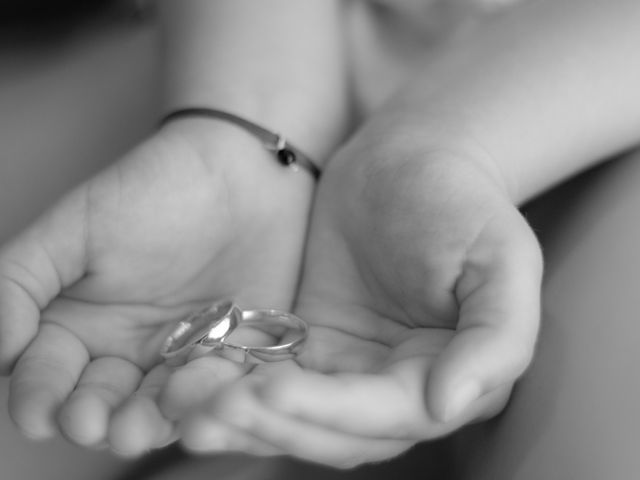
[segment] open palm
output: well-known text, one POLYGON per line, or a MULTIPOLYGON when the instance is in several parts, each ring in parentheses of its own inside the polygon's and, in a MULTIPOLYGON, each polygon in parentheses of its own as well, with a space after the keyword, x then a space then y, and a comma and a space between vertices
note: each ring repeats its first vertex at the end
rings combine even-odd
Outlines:
POLYGON ((359 145, 357 140, 330 162, 316 198, 303 279, 295 313, 312 324, 310 337, 298 363, 262 366, 214 397, 200 412, 185 419, 182 425, 183 443, 195 450, 217 449, 224 435, 226 448, 268 453, 285 453, 325 464, 345 466, 387 458, 405 450, 417 442, 442 436, 470 421, 496 413, 503 407, 513 384, 530 362, 538 326, 541 262, 537 239, 495 180, 475 164, 452 155, 391 152, 359 145))
MULTIPOLYGON (((0 251, 0 354, 4 367, 13 366, 10 411, 16 422, 29 436, 46 437, 54 433, 58 419, 63 433, 82 445, 93 445, 109 440, 113 448, 129 454, 148 447, 150 435, 160 443, 169 432, 142 432, 135 438, 135 416, 154 415, 151 403, 143 400, 152 395, 167 375, 164 366, 157 366, 160 343, 173 322, 216 298, 232 296, 247 306, 289 308, 296 284, 311 192, 311 180, 279 167, 254 139, 226 125, 210 121, 186 120, 171 124, 104 171, 79 186, 0 251), (134 391, 138 391, 136 406, 121 407, 134 391), (112 414, 118 406, 122 411, 114 428, 112 414)), ((227 374, 241 374, 230 365, 227 374)))

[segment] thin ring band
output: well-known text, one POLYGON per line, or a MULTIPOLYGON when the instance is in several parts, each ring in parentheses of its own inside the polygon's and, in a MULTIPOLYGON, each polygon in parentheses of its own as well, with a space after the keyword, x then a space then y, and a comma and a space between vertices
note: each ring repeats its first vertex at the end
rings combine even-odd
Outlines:
POLYGON ((281 361, 293 358, 298 355, 308 335, 308 325, 300 318, 290 313, 278 310, 268 309, 261 310, 242 311, 242 320, 239 326, 256 327, 268 327, 279 326, 287 328, 290 334, 286 343, 266 346, 252 346, 230 343, 226 338, 218 342, 202 342, 202 345, 212 346, 215 350, 223 350, 227 349, 244 352, 242 363, 264 363, 281 361))
POLYGON ((278 162, 285 166, 292 167, 300 166, 308 171, 316 181, 321 176, 321 169, 313 160, 301 150, 287 141, 285 137, 262 126, 232 113, 216 109, 201 107, 188 107, 173 111, 168 114, 161 120, 160 125, 163 125, 176 118, 195 116, 200 116, 224 120, 234 124, 246 130, 260 139, 263 143, 266 149, 273 152, 278 162))
POLYGON ((201 345, 205 342, 221 342, 232 333, 242 319, 242 312, 231 300, 222 300, 214 303, 207 307, 192 314, 179 322, 169 335, 163 344, 160 353, 162 357, 175 363, 184 363, 187 359, 189 354, 196 345, 201 345))

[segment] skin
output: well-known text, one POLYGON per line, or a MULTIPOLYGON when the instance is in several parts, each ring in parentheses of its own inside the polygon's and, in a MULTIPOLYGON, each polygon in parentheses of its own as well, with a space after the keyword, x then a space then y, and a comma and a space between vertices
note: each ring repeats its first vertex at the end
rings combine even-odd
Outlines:
MULTIPOLYGON (((159 348, 176 321, 216 299, 231 296, 245 308, 291 308, 298 281, 314 183, 308 173, 282 167, 257 139, 234 125, 209 119, 190 118, 169 122, 114 164, 75 188, 0 250, 0 367, 11 375, 9 412, 17 425, 30 438, 47 438, 59 432, 73 442, 86 447, 107 447, 126 456, 136 455, 173 440, 173 428, 160 413, 154 398, 172 371, 160 362, 159 348)), ((344 101, 345 80, 340 53, 338 1, 269 0, 258 5, 250 1, 163 0, 159 5, 162 26, 163 112, 193 105, 223 109, 292 136, 300 147, 320 163, 341 137, 348 122, 348 102, 344 101), (310 66, 324 69, 321 79, 310 66), (301 36, 299 42, 290 42, 291 35, 301 36)), ((230 362, 221 362, 218 377, 229 378, 240 376, 246 369, 230 362)))
MULTIPOLYGON (((534 234, 518 212, 517 206, 567 177, 637 143, 638 102, 634 102, 640 64, 629 60, 640 36, 634 25, 640 14, 637 2, 623 0, 604 7, 601 2, 569 0, 561 2, 540 0, 525 5, 459 37, 415 67, 410 78, 329 163, 316 196, 302 283, 295 311, 313 325, 308 344, 297 363, 259 367, 240 380, 215 391, 207 402, 190 404, 177 396, 170 383, 161 395, 161 405, 179 424, 183 443, 195 452, 237 450, 261 454, 287 454, 328 465, 348 467, 397 455, 415 443, 445 435, 467 423, 495 414, 504 406, 510 389, 531 360, 538 326, 542 259, 534 234)), ((197 365, 205 370, 206 356, 197 365)))
MULTIPOLYGON (((286 308, 291 302, 297 279, 310 195, 309 180, 279 167, 251 137, 227 125, 197 120, 169 125, 130 154, 66 196, 29 229, 2 250, 2 318, 21 316, 18 324, 3 324, 5 361, 24 348, 12 373, 10 408, 14 420, 29 436, 40 438, 54 434, 58 415, 63 433, 80 444, 91 445, 105 441, 110 412, 138 389, 138 403, 166 378, 166 368, 159 364, 158 350, 172 323, 215 298, 228 295, 248 304, 267 304, 286 308), (283 195, 273 196, 270 186, 247 175, 252 161, 265 166, 260 173, 278 185, 298 181, 299 189, 279 188, 283 195)), ((127 426, 122 433, 116 423, 108 433, 113 448, 127 450, 127 426)))
MULTIPOLYGON (((388 161, 389 137, 382 146, 378 135, 382 123, 372 122, 331 162, 317 194, 303 279, 295 313, 313 325, 305 350, 295 363, 262 365, 239 381, 216 390, 204 407, 182 419, 180 433, 185 446, 200 451, 232 449, 266 454, 280 452, 316 462, 345 468, 398 455, 417 442, 444 436, 468 422, 493 415, 503 407, 513 384, 531 360, 537 331, 542 260, 535 236, 510 200, 501 182, 461 155, 422 152, 417 145, 393 145, 394 152, 404 149, 402 160, 388 161)), ((188 411, 193 405, 185 405, 178 391, 184 384, 169 384, 160 399, 166 412, 188 411)), ((204 370, 210 357, 199 358, 199 368, 204 370)))
MULTIPOLYGON (((119 401, 107 437, 114 449, 132 454, 173 439, 173 421, 184 444, 195 452, 238 450, 260 454, 286 454, 343 468, 396 455, 419 441, 442 436, 467 423, 496 413, 503 407, 512 386, 531 360, 538 324, 542 261, 536 240, 516 206, 556 182, 636 142, 640 109, 627 98, 635 93, 640 67, 629 60, 638 43, 638 2, 621 0, 603 10, 601 1, 532 2, 448 48, 422 69, 330 160, 315 199, 303 276, 295 311, 312 325, 308 346, 298 361, 257 367, 243 377, 244 369, 207 355, 170 375, 160 367, 147 371, 144 354, 158 346, 159 337, 147 338, 149 349, 134 343, 108 341, 112 324, 103 321, 88 335, 83 322, 70 322, 56 315, 57 299, 95 303, 106 300, 138 314, 137 327, 144 324, 160 293, 176 292, 163 299, 164 314, 153 313, 155 320, 196 302, 191 272, 165 267, 178 280, 165 292, 157 283, 157 258, 174 258, 174 248, 146 257, 151 291, 137 290, 147 308, 129 298, 134 288, 122 288, 121 265, 129 266, 132 257, 116 236, 108 245, 120 254, 103 263, 97 238, 82 228, 91 217, 78 199, 63 203, 10 246, 0 258, 5 268, 5 289, 0 288, 0 325, 7 363, 20 356, 14 372, 12 407, 14 418, 29 432, 31 413, 45 404, 46 420, 78 380, 78 359, 116 356, 137 365, 146 375, 131 402, 119 401), (90 288, 93 277, 81 267, 89 258, 105 272, 98 292, 90 288), (56 383, 38 390, 50 378, 43 364, 63 372, 56 383), (69 217, 78 219, 71 229, 53 228, 69 217), (140 357, 132 362, 128 356, 135 350, 140 357), (594 81, 593 72, 609 72, 594 81), (42 309, 42 328, 35 330, 42 309), (121 296, 101 297, 112 290, 121 296)), ((111 220, 107 206, 120 205, 121 191, 137 196, 159 162, 148 162, 142 172, 133 167, 125 177, 109 173, 87 190, 99 193, 108 184, 106 202, 87 203, 111 220)), ((170 192, 183 192, 184 185, 171 169, 157 179, 154 202, 132 202, 145 216, 130 215, 138 209, 118 211, 123 238, 141 226, 135 222, 142 217, 153 225, 157 205, 176 200, 161 188, 172 182, 170 192)), ((223 267, 244 243, 240 231, 219 261, 223 267)), ((132 392, 122 375, 102 390, 132 392)), ((241 291, 257 266, 246 270, 234 265, 241 291)), ((192 226, 184 208, 177 208, 175 218, 192 226)), ((163 247, 167 223, 152 236, 163 247)), ((212 281, 221 270, 211 268, 203 277, 212 281)), ((258 218, 249 214, 245 225, 254 227, 258 218)), ((239 258, 256 258, 250 246, 239 258)), ((150 230, 146 228, 144 248, 147 253, 150 230)), ((198 204, 182 205, 201 213, 198 204)), ((224 279, 225 294, 234 282, 224 279)), ((224 149, 217 161, 232 154, 224 149)), ((139 270, 125 269, 134 279, 139 270)), ((202 175, 198 169, 187 185, 202 175)))

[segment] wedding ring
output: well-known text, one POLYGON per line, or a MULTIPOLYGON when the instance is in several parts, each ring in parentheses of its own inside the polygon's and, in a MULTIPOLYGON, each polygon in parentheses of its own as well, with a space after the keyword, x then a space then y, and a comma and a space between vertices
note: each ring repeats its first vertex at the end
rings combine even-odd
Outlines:
POLYGON ((180 321, 162 345, 160 353, 162 357, 175 363, 184 363, 193 349, 198 345, 211 346, 223 341, 237 326, 242 319, 242 312, 231 300, 222 300, 192 314, 184 320, 180 321))
POLYGON ((218 301, 180 321, 167 337, 161 348, 160 354, 167 361, 174 365, 186 364, 192 351, 199 346, 231 360, 242 363, 261 363, 281 361, 293 358, 299 353, 308 335, 308 326, 302 319, 288 312, 270 309, 262 309, 243 311, 230 300, 218 301), (253 345, 246 345, 229 337, 235 332, 248 331, 260 334, 261 339, 268 337, 269 341, 253 345))
POLYGON ((300 318, 290 313, 278 310, 268 309, 242 311, 242 322, 238 325, 239 329, 246 327, 263 332, 277 340, 272 344, 251 346, 234 342, 232 338, 226 338, 213 348, 221 351, 228 358, 243 363, 263 363, 281 361, 293 358, 301 351, 308 334, 308 325, 300 318))

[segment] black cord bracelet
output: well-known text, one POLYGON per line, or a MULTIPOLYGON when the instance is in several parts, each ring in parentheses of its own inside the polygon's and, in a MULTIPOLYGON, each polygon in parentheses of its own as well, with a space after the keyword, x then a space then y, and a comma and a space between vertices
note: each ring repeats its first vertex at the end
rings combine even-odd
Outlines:
POLYGON ((224 111, 215 109, 200 107, 189 107, 170 112, 161 120, 160 125, 163 125, 177 118, 197 116, 213 118, 227 121, 241 127, 257 137, 262 141, 266 149, 273 152, 278 162, 284 166, 293 167, 300 167, 305 169, 312 175, 315 180, 318 180, 321 174, 321 168, 303 152, 287 141, 283 136, 250 121, 231 113, 224 111))

